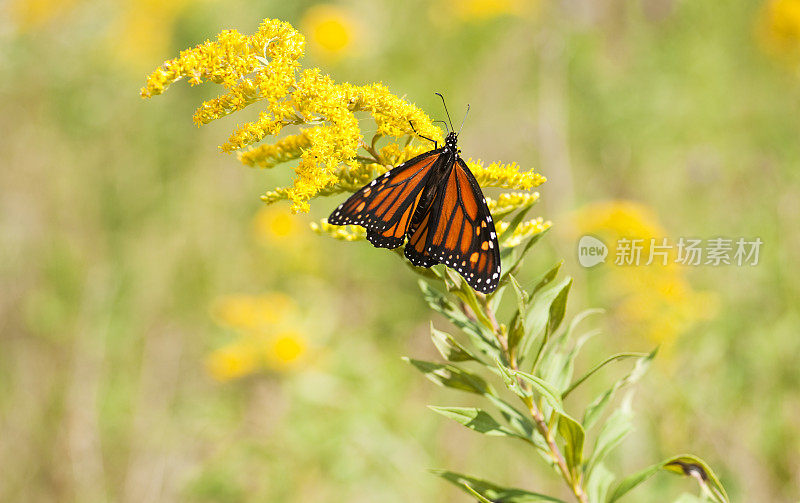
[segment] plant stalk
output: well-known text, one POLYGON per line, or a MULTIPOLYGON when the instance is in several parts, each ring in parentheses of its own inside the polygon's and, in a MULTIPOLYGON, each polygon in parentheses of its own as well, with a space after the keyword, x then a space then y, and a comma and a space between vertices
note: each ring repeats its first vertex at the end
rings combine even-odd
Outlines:
MULTIPOLYGON (((522 399, 532 417, 537 429, 546 441, 550 456, 576 499, 580 503, 589 503, 583 486, 580 475, 574 476, 567 465, 565 457, 561 452, 554 438, 552 430, 547 423, 543 414, 533 399, 529 396, 522 399)), ((513 370, 518 370, 518 364, 514 352, 509 349, 507 337, 503 333, 494 312, 489 305, 485 295, 477 295, 480 299, 486 317, 491 323, 493 332, 498 341, 506 359, 513 370)), ((519 379, 520 386, 530 393, 530 386, 525 382, 519 379)))

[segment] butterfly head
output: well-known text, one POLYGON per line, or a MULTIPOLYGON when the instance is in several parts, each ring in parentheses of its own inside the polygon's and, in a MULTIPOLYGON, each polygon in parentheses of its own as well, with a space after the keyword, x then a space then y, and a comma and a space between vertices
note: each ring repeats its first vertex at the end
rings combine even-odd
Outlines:
POLYGON ((457 142, 458 134, 454 132, 449 132, 445 140, 445 148, 454 152, 458 152, 457 142))

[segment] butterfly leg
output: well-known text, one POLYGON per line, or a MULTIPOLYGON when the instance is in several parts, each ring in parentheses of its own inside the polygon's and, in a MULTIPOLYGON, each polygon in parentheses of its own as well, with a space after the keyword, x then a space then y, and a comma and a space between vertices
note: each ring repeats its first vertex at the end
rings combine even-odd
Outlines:
POLYGON ((425 139, 434 143, 434 149, 438 149, 438 145, 436 141, 429 138, 425 136, 420 135, 416 130, 413 124, 410 120, 409 123, 414 133, 421 138, 425 139))

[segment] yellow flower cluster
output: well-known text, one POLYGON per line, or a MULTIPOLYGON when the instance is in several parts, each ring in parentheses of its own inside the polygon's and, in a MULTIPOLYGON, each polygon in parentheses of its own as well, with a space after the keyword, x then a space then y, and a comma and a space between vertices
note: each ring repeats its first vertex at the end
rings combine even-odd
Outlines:
MULTIPOLYGON (((622 322, 657 343, 669 345, 682 333, 699 321, 713 316, 716 310, 716 298, 712 293, 693 290, 682 269, 674 263, 675 250, 670 250, 665 265, 660 259, 645 267, 615 267, 603 268, 608 274, 606 294, 616 297, 618 303, 617 314, 622 322)), ((620 239, 641 239, 641 256, 646 260, 650 253, 651 239, 655 239, 657 247, 667 235, 657 216, 650 208, 636 202, 616 200, 586 205, 575 213, 574 220, 577 235, 592 234, 604 241, 609 248, 607 263, 613 263, 616 255, 616 242, 620 239)))
MULTIPOLYGON (((359 86, 346 83, 338 84, 318 69, 300 69, 300 60, 304 53, 305 38, 288 24, 277 20, 264 20, 255 35, 247 36, 233 30, 224 31, 216 39, 182 52, 178 58, 167 61, 148 77, 141 96, 149 97, 162 93, 177 80, 187 78, 192 85, 207 82, 219 83, 227 90, 222 95, 202 104, 195 113, 195 123, 205 124, 256 103, 264 104, 256 120, 237 126, 221 149, 227 152, 237 152, 239 160, 245 165, 266 168, 297 160, 293 185, 268 191, 261 198, 267 203, 289 199, 293 212, 308 211, 310 200, 314 197, 354 191, 385 171, 430 148, 428 144, 410 145, 415 129, 422 135, 441 143, 443 134, 423 111, 392 93, 380 83, 359 86), (363 139, 357 113, 368 113, 375 122, 376 132, 369 143, 363 139), (288 127, 300 130, 259 145, 267 136, 278 136, 288 127), (380 142, 386 138, 408 138, 403 147, 396 141, 380 142)), ((517 190, 531 190, 545 181, 544 177, 532 171, 521 172, 518 165, 495 163, 486 166, 480 161, 469 160, 468 164, 480 185, 517 190)), ((539 194, 505 194, 491 203, 498 218, 534 204, 539 194)), ((325 223, 317 225, 316 230, 344 239, 358 239, 362 234, 346 230, 340 231, 325 223)), ((529 235, 545 223, 530 221, 514 232, 529 235)), ((331 26, 316 27, 324 32, 332 30, 331 26)))
POLYGON ((323 219, 319 222, 311 222, 311 229, 316 233, 322 235, 327 235, 336 239, 346 241, 357 241, 366 239, 366 231, 362 226, 350 225, 341 226, 329 224, 326 219, 323 219))
POLYGON ((308 344, 303 333, 297 329, 298 308, 294 300, 278 292, 257 296, 238 295, 220 298, 212 308, 212 315, 220 325, 233 329, 239 334, 235 340, 213 351, 206 360, 207 369, 214 378, 221 381, 226 381, 252 374, 261 370, 278 371, 285 371, 299 363, 307 353, 308 344))
POLYGON ((247 151, 238 153, 238 157, 241 162, 252 167, 271 168, 278 164, 299 158, 303 149, 310 147, 310 139, 305 132, 284 137, 273 144, 266 144, 255 147, 251 147, 247 151))
MULTIPOLYGON (((550 221, 544 221, 540 216, 539 217, 520 223, 509 236, 502 236, 503 239, 500 245, 505 248, 512 248, 518 246, 529 238, 550 228, 552 224, 550 221)), ((509 225, 507 222, 501 221, 497 223, 497 230, 501 235, 505 232, 509 225)))
POLYGON ((499 187, 518 190, 531 190, 546 182, 546 178, 540 174, 532 170, 521 172, 519 167, 516 163, 504 164, 497 162, 492 163, 488 166, 484 166, 482 161, 469 159, 466 162, 479 184, 485 187, 499 187))
POLYGON ((536 203, 541 195, 537 192, 511 192, 500 194, 496 200, 486 196, 487 205, 494 218, 498 219, 509 214, 518 209, 529 207, 536 203))

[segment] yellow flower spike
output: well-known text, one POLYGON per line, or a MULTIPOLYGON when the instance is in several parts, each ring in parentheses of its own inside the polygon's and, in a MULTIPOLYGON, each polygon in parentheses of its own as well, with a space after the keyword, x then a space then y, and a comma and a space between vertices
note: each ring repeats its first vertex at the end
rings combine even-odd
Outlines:
MULTIPOLYGON (((503 236, 503 241, 499 244, 503 247, 508 248, 516 247, 529 238, 546 230, 552 226, 551 221, 545 221, 540 217, 539 217, 520 223, 514 230, 510 237, 503 236)), ((496 223, 496 230, 500 235, 510 226, 508 222, 501 221, 496 223)))
POLYGON ((309 147, 310 143, 310 139, 306 133, 302 133, 285 137, 273 144, 267 144, 252 148, 247 151, 238 153, 239 160, 244 164, 254 167, 267 168, 271 168, 280 163, 286 162, 300 157, 303 149, 309 147))
POLYGON ((212 352, 206 359, 206 367, 209 373, 217 380, 223 382, 228 381, 251 374, 258 369, 260 356, 257 350, 253 345, 244 343, 234 343, 218 349, 212 352))
POLYGON ((500 194, 496 200, 486 196, 487 205, 494 218, 497 220, 511 213, 515 210, 531 206, 537 202, 540 196, 538 192, 528 193, 530 192, 512 192, 500 194))
POLYGON ((366 230, 362 227, 354 225, 349 225, 341 226, 329 224, 326 219, 323 219, 319 222, 312 222, 309 227, 316 233, 322 235, 327 235, 335 239, 346 241, 358 241, 366 239, 366 230))
POLYGON ((208 41, 192 49, 181 51, 180 56, 168 61, 150 75, 141 91, 141 96, 147 98, 163 93, 171 84, 180 79, 187 78, 192 85, 208 81, 234 88, 240 79, 260 68, 267 67, 266 71, 282 74, 295 70, 297 61, 303 54, 304 38, 287 23, 277 20, 268 20, 263 21, 256 35, 248 37, 235 30, 227 30, 220 33, 214 42, 208 41))
POLYGON ((546 182, 546 178, 532 170, 524 172, 519 172, 519 167, 516 163, 504 164, 497 162, 492 163, 488 166, 484 166, 481 160, 468 159, 466 162, 472 172, 480 185, 484 187, 499 187, 518 190, 530 190, 546 182))

